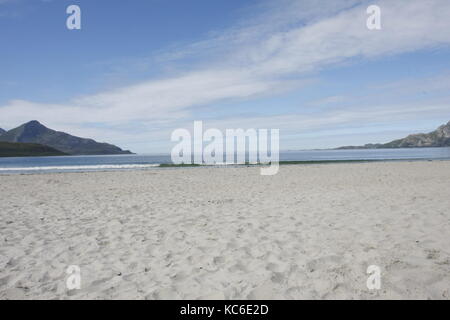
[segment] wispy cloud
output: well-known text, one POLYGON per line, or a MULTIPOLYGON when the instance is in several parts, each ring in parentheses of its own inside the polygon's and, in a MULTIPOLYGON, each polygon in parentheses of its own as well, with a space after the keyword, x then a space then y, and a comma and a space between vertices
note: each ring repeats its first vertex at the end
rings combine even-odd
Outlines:
MULTIPOLYGON (((182 72, 168 77, 156 78, 133 85, 82 97, 77 97, 63 104, 46 104, 17 99, 0 107, 0 114, 5 126, 14 126, 33 117, 43 119, 48 123, 62 129, 69 127, 82 127, 90 123, 101 124, 112 127, 136 121, 158 126, 162 123, 176 127, 180 122, 190 118, 195 108, 229 99, 247 99, 270 93, 278 93, 300 87, 304 79, 330 66, 348 62, 355 58, 371 59, 450 44, 450 3, 446 0, 420 0, 374 1, 382 8, 383 30, 371 31, 366 28, 366 1, 346 0, 327 2, 326 6, 318 6, 316 1, 283 1, 282 5, 275 7, 266 2, 263 14, 254 15, 234 28, 213 34, 204 41, 196 43, 174 52, 166 53, 160 60, 184 59, 188 56, 208 57, 207 63, 196 62, 195 68, 184 67, 182 72)), ((267 123, 268 127, 286 126, 291 122, 287 116, 276 122, 267 123)), ((309 128, 303 120, 302 125, 309 128)))

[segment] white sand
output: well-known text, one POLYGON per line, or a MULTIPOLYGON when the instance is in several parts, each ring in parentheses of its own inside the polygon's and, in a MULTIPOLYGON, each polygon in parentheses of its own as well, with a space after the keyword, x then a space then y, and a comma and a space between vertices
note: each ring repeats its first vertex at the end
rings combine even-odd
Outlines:
POLYGON ((17 175, 0 175, 0 299, 14 298, 113 299, 223 298, 230 299, 246 298, 327 299, 419 298, 450 299, 450 161, 434 161, 430 162, 408 162, 282 166, 276 176, 261 176, 258 168, 206 168, 84 173, 17 175), (81 267, 81 289, 66 290, 66 271, 69 264, 81 267), (369 290, 366 286, 368 265, 378 265, 381 269, 381 290, 369 290))

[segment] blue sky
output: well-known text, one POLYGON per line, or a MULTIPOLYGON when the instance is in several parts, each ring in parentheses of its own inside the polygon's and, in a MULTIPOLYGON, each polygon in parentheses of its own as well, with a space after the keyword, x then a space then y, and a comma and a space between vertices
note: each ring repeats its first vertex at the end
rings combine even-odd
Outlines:
POLYGON ((282 149, 306 149, 389 141, 414 132, 429 131, 450 120, 450 4, 447 0, 408 0, 386 1, 340 0, 319 2, 311 0, 226 0, 134 0, 130 1, 104 0, 0 0, 0 127, 10 129, 34 118, 50 127, 77 135, 113 143, 139 153, 169 152, 173 145, 169 136, 175 128, 191 128, 194 120, 203 120, 205 127, 230 128, 279 128, 282 149), (66 29, 66 7, 72 4, 80 5, 82 15, 82 30, 66 29), (382 30, 368 30, 366 26, 368 4, 378 4, 381 9, 382 30))

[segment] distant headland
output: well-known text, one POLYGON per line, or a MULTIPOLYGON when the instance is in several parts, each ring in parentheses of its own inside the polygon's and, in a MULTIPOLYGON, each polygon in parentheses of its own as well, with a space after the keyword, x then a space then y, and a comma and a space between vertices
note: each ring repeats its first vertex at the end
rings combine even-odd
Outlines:
POLYGON ((46 127, 36 120, 32 120, 15 128, 8 131, 0 129, 0 145, 0 156, 31 156, 54 155, 102 155, 125 154, 133 154, 128 150, 124 150, 112 144, 95 142, 95 140, 78 137, 62 132, 53 130, 46 127))
POLYGON ((411 148, 434 147, 450 147, 450 121, 446 124, 441 126, 432 132, 426 133, 412 134, 402 139, 398 139, 387 143, 366 144, 362 146, 344 146, 335 149, 371 149, 394 148, 411 148))

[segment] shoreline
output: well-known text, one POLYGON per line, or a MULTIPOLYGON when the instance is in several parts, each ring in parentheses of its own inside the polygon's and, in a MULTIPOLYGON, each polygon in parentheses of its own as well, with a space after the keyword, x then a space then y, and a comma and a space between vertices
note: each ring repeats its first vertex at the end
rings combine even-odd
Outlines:
MULTIPOLYGON (((102 172, 128 172, 143 171, 163 169, 182 169, 205 168, 245 168, 254 167, 259 168, 263 166, 269 166, 270 163, 265 164, 261 163, 246 163, 244 164, 216 164, 212 165, 206 164, 147 164, 140 168, 132 164, 130 168, 111 168, 99 169, 95 168, 89 169, 69 169, 70 166, 61 167, 62 169, 38 169, 34 166, 33 169, 12 168, 15 170, 8 170, 8 168, 0 168, 0 176, 17 175, 36 175, 60 173, 79 173, 102 172)), ((375 159, 353 160, 317 160, 283 161, 277 162, 281 166, 286 166, 299 165, 297 166, 316 165, 343 164, 374 163, 407 162, 423 162, 446 161, 450 161, 450 159, 423 159, 417 158, 415 159, 375 159)))

